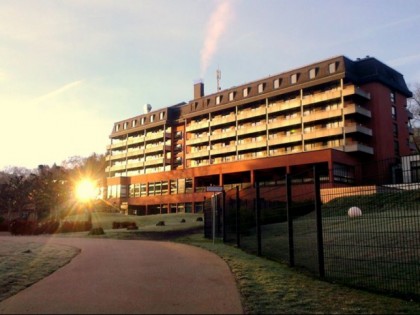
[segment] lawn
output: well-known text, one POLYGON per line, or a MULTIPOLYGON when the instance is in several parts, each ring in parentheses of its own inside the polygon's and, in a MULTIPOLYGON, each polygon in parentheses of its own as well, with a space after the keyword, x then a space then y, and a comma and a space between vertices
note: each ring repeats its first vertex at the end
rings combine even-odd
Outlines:
MULTIPOLYGON (((210 240, 204 238, 202 228, 204 223, 195 221, 201 215, 193 214, 179 214, 155 215, 144 217, 97 213, 92 216, 93 226, 102 226, 105 230, 105 235, 89 236, 87 232, 80 232, 75 235, 89 237, 103 237, 125 239, 154 239, 176 241, 204 248, 215 253, 226 261, 236 279, 246 314, 271 314, 286 313, 305 314, 321 313, 350 314, 420 314, 420 303, 406 301, 399 299, 371 293, 321 281, 291 268, 284 264, 246 253, 238 248, 224 244, 217 240, 215 244, 210 240), (140 230, 129 231, 122 229, 112 230, 112 222, 116 220, 127 221, 135 220, 140 230), (156 226, 157 221, 165 221, 165 226, 156 226), (181 219, 185 219, 186 223, 181 223, 181 219)), ((13 279, 14 292, 24 288, 63 265, 63 262, 55 264, 55 260, 42 249, 37 249, 37 254, 28 258, 26 250, 35 251, 33 244, 21 245, 24 247, 8 249, 9 254, 13 253, 13 268, 8 267, 10 272, 7 277, 1 268, 0 271, 0 283, 4 284, 9 279, 13 279), (36 276, 22 284, 20 277, 29 277, 21 272, 26 269, 30 262, 36 260, 35 268, 30 269, 36 276), (47 262, 50 263, 44 267, 49 271, 43 273, 38 270, 47 262)), ((69 261, 74 253, 63 253, 61 248, 50 248, 47 250, 56 251, 55 256, 63 257, 64 263, 69 261)), ((8 257, 3 251, 6 247, 2 245, 0 251, 0 257, 8 257)), ((75 234, 68 233, 68 238, 75 234)))

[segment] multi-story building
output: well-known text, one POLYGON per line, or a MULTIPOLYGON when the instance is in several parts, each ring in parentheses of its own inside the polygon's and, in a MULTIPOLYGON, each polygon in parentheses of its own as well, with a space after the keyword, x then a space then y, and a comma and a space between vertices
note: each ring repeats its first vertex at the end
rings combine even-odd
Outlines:
POLYGON ((184 211, 189 212, 200 211, 205 197, 209 196, 205 188, 212 185, 226 187, 237 186, 241 187, 250 186, 256 182, 275 183, 283 179, 285 174, 302 170, 317 164, 323 171, 323 179, 332 185, 355 184, 363 173, 375 172, 374 168, 362 166, 369 162, 397 159, 413 152, 409 142, 410 130, 407 123, 411 115, 406 108, 407 99, 411 94, 401 74, 374 58, 368 57, 353 61, 341 55, 326 60, 207 95, 204 94, 204 85, 201 81, 194 84, 194 98, 188 102, 153 111, 149 106, 144 114, 115 123, 110 137, 111 142, 107 148, 107 199, 116 205, 128 209, 129 213, 146 214, 184 211))

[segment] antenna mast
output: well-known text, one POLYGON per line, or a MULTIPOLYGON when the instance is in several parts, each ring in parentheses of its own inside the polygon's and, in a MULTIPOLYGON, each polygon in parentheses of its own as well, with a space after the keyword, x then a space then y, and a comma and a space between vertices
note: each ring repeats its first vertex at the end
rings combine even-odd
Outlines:
POLYGON ((216 72, 217 80, 217 91, 220 91, 221 89, 220 84, 221 74, 221 70, 219 69, 218 68, 216 72))

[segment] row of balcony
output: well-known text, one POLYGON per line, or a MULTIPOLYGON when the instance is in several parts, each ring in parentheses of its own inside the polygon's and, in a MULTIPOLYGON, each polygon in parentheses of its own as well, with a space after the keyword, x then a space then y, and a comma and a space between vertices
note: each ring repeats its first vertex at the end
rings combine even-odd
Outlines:
MULTIPOLYGON (((356 104, 349 104, 343 109, 325 110, 321 110, 313 112, 308 115, 303 117, 303 123, 306 123, 321 120, 337 118, 341 117, 343 114, 348 115, 357 113, 366 117, 371 118, 371 112, 368 110, 356 104)), ((301 124, 302 120, 300 114, 296 114, 296 116, 291 118, 285 117, 279 117, 275 120, 255 126, 244 125, 240 130, 239 128, 237 134, 240 135, 258 132, 270 129, 288 127, 301 124)), ((191 145, 221 139, 227 137, 232 137, 236 135, 234 131, 238 128, 236 127, 230 129, 226 132, 214 133, 210 136, 206 135, 193 139, 189 139, 186 141, 187 145, 191 145)), ((209 124, 207 120, 206 124, 209 124)))
POLYGON ((106 158, 107 161, 112 160, 116 160, 121 159, 126 157, 141 156, 147 154, 162 152, 167 152, 171 151, 171 146, 169 145, 161 145, 159 146, 155 146, 147 148, 139 148, 127 151, 119 154, 107 155, 106 158))
MULTIPOLYGON (((256 153, 241 154, 239 155, 233 154, 229 156, 221 157, 214 157, 210 158, 208 154, 202 157, 202 160, 190 160, 189 165, 191 167, 205 166, 212 164, 218 164, 227 162, 259 158, 273 156, 278 156, 302 152, 302 145, 296 145, 298 146, 283 148, 279 148, 272 150, 268 151, 260 151, 256 153)), ((323 149, 333 148, 341 151, 350 152, 362 152, 370 154, 373 154, 374 152, 373 148, 363 143, 359 142, 353 142, 343 146, 336 146, 324 145, 320 144, 307 146, 305 148, 305 152, 315 151, 323 149)))
POLYGON ((306 133, 297 132, 286 135, 281 135, 278 137, 270 139, 264 139, 260 141, 252 141, 224 146, 213 146, 210 150, 209 146, 202 150, 195 152, 186 153, 186 159, 192 159, 209 156, 224 154, 232 152, 256 149, 262 147, 280 145, 289 143, 293 143, 316 139, 321 138, 325 138, 344 135, 343 134, 361 133, 372 137, 372 130, 362 125, 352 124, 344 127, 322 128, 316 129, 306 133))
POLYGON ((370 99, 370 94, 353 85, 344 86, 343 90, 338 89, 334 90, 321 92, 306 96, 303 99, 297 98, 271 104, 267 109, 265 106, 254 109, 247 109, 239 111, 236 116, 234 112, 224 116, 217 116, 212 119, 198 122, 192 122, 186 129, 187 132, 208 128, 211 126, 215 126, 234 122, 253 117, 252 118, 268 114, 286 110, 317 103, 348 96, 353 95, 358 95, 368 100, 370 99))
POLYGON ((161 158, 157 158, 143 161, 133 162, 129 162, 126 164, 120 164, 106 167, 106 172, 110 172, 116 171, 127 170, 135 168, 141 168, 154 165, 167 165, 171 163, 170 159, 163 157, 159 157, 161 158))
POLYGON ((161 139, 163 140, 171 138, 171 134, 168 132, 163 131, 161 132, 157 132, 139 136, 134 137, 130 137, 130 136, 125 140, 121 140, 115 143, 113 143, 107 146, 107 150, 114 149, 120 147, 125 147, 132 144, 138 144, 150 141, 161 139))

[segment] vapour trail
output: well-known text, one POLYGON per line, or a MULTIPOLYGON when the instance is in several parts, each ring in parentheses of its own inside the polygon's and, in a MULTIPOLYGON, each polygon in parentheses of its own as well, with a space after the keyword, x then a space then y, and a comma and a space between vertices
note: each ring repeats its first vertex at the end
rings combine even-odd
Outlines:
POLYGON ((211 60, 216 52, 218 48, 219 41, 223 33, 226 29, 228 24, 233 16, 232 1, 228 0, 224 1, 219 1, 218 5, 213 13, 210 18, 207 25, 205 39, 203 47, 201 51, 201 77, 205 77, 204 76, 209 66, 211 60))

